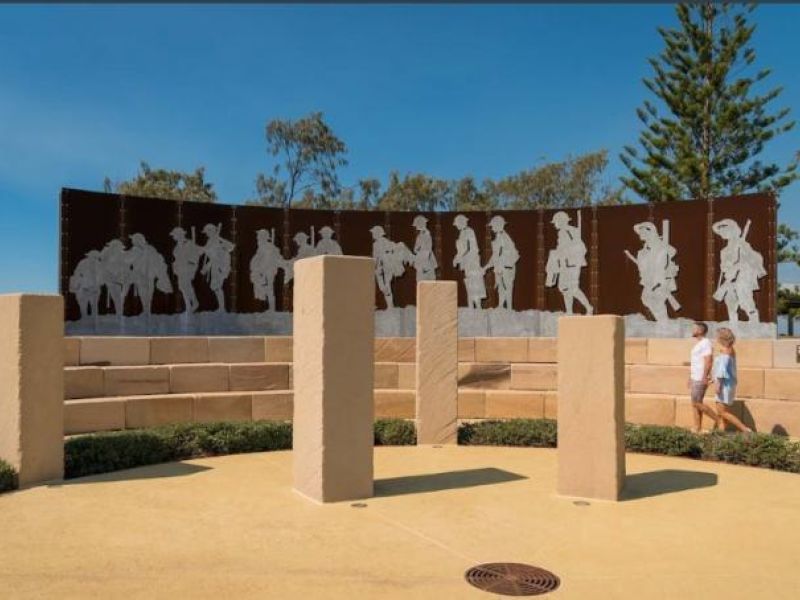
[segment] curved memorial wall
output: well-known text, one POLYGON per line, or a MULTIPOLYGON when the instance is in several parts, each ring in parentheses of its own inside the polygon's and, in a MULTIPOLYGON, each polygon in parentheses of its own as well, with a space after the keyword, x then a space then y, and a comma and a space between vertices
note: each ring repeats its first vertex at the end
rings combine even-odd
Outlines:
POLYGON ((678 337, 686 335, 693 320, 730 324, 743 337, 775 337, 776 207, 774 197, 764 194, 693 201, 573 209, 435 213, 313 210, 185 202, 63 189, 61 195, 60 289, 65 299, 66 333, 78 335, 285 335, 291 333, 294 261, 321 254, 371 255, 375 260, 376 296, 376 336, 414 336, 416 282, 439 278, 458 281, 460 334, 464 336, 554 336, 559 314, 611 313, 624 316, 629 337, 678 337))

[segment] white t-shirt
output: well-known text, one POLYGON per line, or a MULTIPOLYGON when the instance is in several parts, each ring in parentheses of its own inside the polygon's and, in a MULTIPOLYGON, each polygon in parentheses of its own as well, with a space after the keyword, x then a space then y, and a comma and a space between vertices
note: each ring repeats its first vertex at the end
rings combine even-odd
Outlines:
POLYGON ((704 381, 705 363, 705 357, 713 355, 713 348, 709 338, 703 338, 694 345, 691 351, 690 372, 690 378, 694 381, 704 381))

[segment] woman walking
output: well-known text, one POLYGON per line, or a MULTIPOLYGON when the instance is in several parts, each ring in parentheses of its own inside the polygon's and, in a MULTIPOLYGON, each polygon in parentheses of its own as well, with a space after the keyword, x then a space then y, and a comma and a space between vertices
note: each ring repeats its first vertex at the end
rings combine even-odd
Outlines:
POLYGON ((719 423, 724 431, 725 424, 729 423, 742 432, 753 432, 750 428, 744 425, 735 415, 730 412, 730 408, 734 403, 737 380, 736 353, 734 348, 735 336, 729 328, 722 327, 717 330, 717 341, 720 347, 720 352, 714 360, 712 371, 712 376, 715 383, 716 401, 716 411, 720 419, 719 423))

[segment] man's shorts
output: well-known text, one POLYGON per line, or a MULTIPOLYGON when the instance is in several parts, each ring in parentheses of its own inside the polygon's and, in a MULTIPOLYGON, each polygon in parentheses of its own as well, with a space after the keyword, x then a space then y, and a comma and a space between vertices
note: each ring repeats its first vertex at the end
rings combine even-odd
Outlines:
POLYGON ((697 381, 691 381, 690 393, 691 401, 694 403, 702 403, 708 386, 707 382, 697 381))

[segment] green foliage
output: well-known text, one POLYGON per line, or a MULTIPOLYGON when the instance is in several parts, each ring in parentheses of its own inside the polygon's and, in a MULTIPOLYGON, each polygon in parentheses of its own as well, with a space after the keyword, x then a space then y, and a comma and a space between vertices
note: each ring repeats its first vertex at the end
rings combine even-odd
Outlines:
POLYGON ((459 444, 466 445, 519 446, 532 447, 557 447, 557 425, 555 420, 539 419, 513 419, 505 421, 484 421, 464 424, 459 428, 458 437, 459 444))
POLYGON ((380 419, 375 421, 374 432, 374 444, 377 446, 402 445, 416 445, 416 429, 413 421, 401 419, 380 419))
POLYGON ((800 472, 800 443, 792 442, 784 437, 766 434, 738 434, 733 436, 717 434, 705 436, 703 457, 708 459, 785 471, 800 472))
POLYGON ((390 211, 446 211, 554 208, 564 208, 580 206, 618 204, 625 202, 621 189, 608 186, 603 180, 603 174, 608 164, 608 156, 605 149, 560 161, 542 164, 516 174, 496 180, 488 179, 479 184, 471 177, 467 176, 457 180, 446 180, 419 173, 401 175, 396 171, 390 173, 387 188, 381 193, 380 181, 373 179, 359 181, 358 200, 354 189, 344 189, 337 198, 327 201, 316 197, 308 202, 303 201, 297 206, 390 211))
POLYGON ((700 458, 703 454, 702 437, 684 429, 673 427, 625 425, 625 443, 626 449, 635 452, 659 454, 696 458, 700 458))
POLYGON ((103 473, 140 466, 204 456, 291 449, 291 424, 280 422, 258 421, 256 422, 196 424, 184 424, 147 429, 93 434, 71 438, 65 442, 65 479, 103 473))
POLYGON ((104 182, 104 189, 108 192, 113 192, 126 195, 210 203, 216 202, 217 196, 212 183, 206 182, 204 167, 199 167, 192 173, 159 169, 153 169, 143 160, 140 164, 140 169, 134 179, 113 184, 108 177, 104 182))
MULTIPOLYGON (((696 434, 681 428, 646 425, 625 424, 625 446, 628 451, 726 462, 800 473, 800 442, 795 442, 786 437, 766 434, 696 434)), ((459 429, 459 443, 465 445, 519 446, 530 447, 557 447, 557 427, 555 421, 543 419, 515 419, 506 421, 483 421, 463 424, 459 429)))
POLYGON ((785 167, 757 159, 767 142, 794 127, 794 121, 787 121, 788 108, 770 112, 769 108, 782 90, 777 87, 760 95, 759 90, 771 69, 754 70, 755 51, 750 44, 755 27, 746 20, 754 6, 705 2, 675 5, 680 27, 658 29, 666 47, 659 57, 649 60, 655 75, 643 83, 658 100, 656 104, 647 99, 637 113, 644 127, 639 139, 640 150, 628 145, 620 157, 631 175, 621 178, 626 186, 648 201, 658 201, 740 194, 751 191, 779 191, 798 177, 796 157, 785 167))
MULTIPOLYGON (((283 422, 257 421, 252 422, 188 423, 146 429, 99 433, 73 437, 65 441, 65 479, 104 473, 141 466, 207 456, 292 449, 292 424, 283 422)), ((417 443, 414 422, 399 419, 383 419, 375 422, 375 445, 408 445, 417 443)), ((0 464, 0 483, 3 472, 0 464)))
POLYGON ((796 231, 786 224, 779 224, 777 236, 777 263, 786 263, 793 262, 800 265, 800 237, 796 231))
POLYGON ((0 493, 10 491, 16 489, 18 484, 18 479, 16 471, 7 463, 0 459, 0 493))
POLYGON ((348 164, 345 158, 347 147, 325 122, 321 112, 315 112, 297 120, 271 120, 266 127, 268 153, 277 160, 270 175, 259 174, 256 181, 257 199, 250 203, 263 205, 285 207, 293 204, 299 197, 302 201, 298 206, 309 208, 330 208, 330 199, 338 197, 341 192, 337 169, 348 164))

